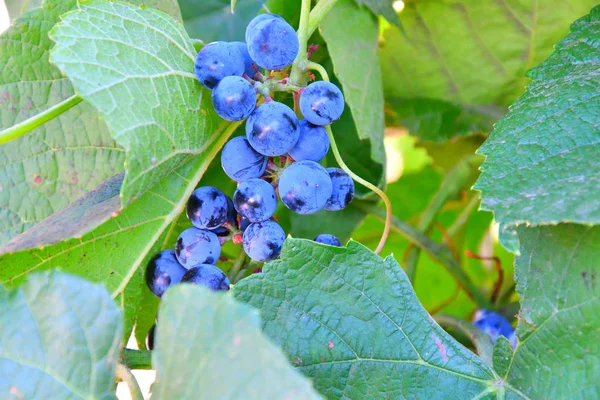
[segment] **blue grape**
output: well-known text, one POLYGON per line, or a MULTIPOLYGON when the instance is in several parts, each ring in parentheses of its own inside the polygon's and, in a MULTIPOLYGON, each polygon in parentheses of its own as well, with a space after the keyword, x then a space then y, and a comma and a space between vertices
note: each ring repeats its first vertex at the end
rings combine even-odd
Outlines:
POLYGON ((280 16, 275 14, 265 13, 266 14, 261 14, 253 18, 249 23, 246 28, 245 39, 247 44, 248 40, 248 32, 252 32, 254 31, 256 26, 261 22, 272 19, 279 19, 283 20, 284 19, 280 16))
POLYGON ((189 269, 199 264, 214 264, 219 258, 221 250, 221 246, 217 235, 211 231, 194 228, 190 228, 183 231, 179 236, 176 243, 176 250, 177 259, 184 268, 189 269))
POLYGON ((254 223, 248 226, 243 235, 243 248, 247 255, 255 261, 264 262, 272 260, 278 257, 286 237, 284 232, 280 225, 273 221, 270 220, 262 222, 254 223))
POLYGON ((320 165, 312 161, 300 161, 286 168, 282 174, 279 181, 279 193, 282 201, 287 208, 299 214, 312 214, 322 209, 330 198, 332 193, 332 183, 328 172, 320 165))
POLYGON ((251 222, 246 218, 242 216, 240 218, 240 229, 243 233, 251 224, 251 222))
POLYGON ((510 341, 513 348, 516 346, 517 338, 511 325, 501 314, 488 310, 478 310, 475 314, 473 320, 473 325, 485 332, 491 339, 494 344, 499 336, 504 336, 510 341))
POLYGON ((224 78, 228 76, 241 76, 244 72, 245 68, 244 57, 237 47, 227 42, 213 42, 203 47, 196 57, 195 64, 195 74, 200 83, 208 89, 211 90, 224 78))
POLYGON ((201 264, 187 271, 182 280, 184 282, 200 285, 214 291, 228 291, 230 288, 230 281, 223 271, 217 267, 211 264, 201 264))
POLYGON ((237 42, 229 42, 237 48, 244 57, 245 71, 244 71, 249 78, 253 79, 256 72, 259 72, 259 68, 249 54, 247 45, 243 42, 235 41, 237 42))
POLYGON ((160 298, 167 289, 167 288, 180 282, 187 270, 177 261, 175 250, 165 250, 153 257, 149 262, 146 269, 145 278, 147 284, 151 292, 155 295, 160 298))
POLYGON ((294 112, 287 106, 278 102, 273 101, 263 104, 256 108, 246 122, 246 136, 251 146, 258 152, 267 156, 279 156, 288 153, 294 146, 297 142, 299 137, 298 120, 294 112))
POLYGON ((263 20, 253 25, 252 21, 246 30, 246 41, 251 58, 261 67, 270 70, 280 70, 292 64, 298 54, 299 48, 299 41, 295 30, 282 18, 263 18, 263 20))
POLYGON ((332 83, 323 81, 320 81, 309 84, 303 91, 300 97, 300 108, 303 116, 311 123, 317 125, 328 125, 340 118, 344 109, 344 98, 342 92, 332 83))
POLYGON ((156 324, 150 328, 145 340, 146 346, 148 350, 152 350, 154 349, 155 335, 156 328, 156 324))
POLYGON ((275 190, 271 184, 263 180, 254 178, 240 183, 234 194, 234 204, 237 211, 251 222, 261 222, 267 220, 274 214, 277 207, 277 196, 275 190))
POLYGON ((211 95, 213 107, 219 116, 224 119, 230 121, 240 121, 246 119, 252 112, 256 105, 256 92, 252 84, 242 77, 236 76, 227 76, 221 80, 213 90, 211 95))
POLYGON ((314 238, 315 243, 316 242, 333 246, 341 247, 342 245, 341 241, 335 236, 330 234, 321 234, 314 238))
POLYGON ((203 229, 213 229, 223 224, 227 219, 227 197, 219 189, 209 186, 205 186, 195 190, 190 197, 187 204, 187 215, 191 222, 196 228, 203 229))
POLYGON ((338 211, 344 209, 353 199, 355 192, 355 187, 352 178, 344 171, 338 168, 326 168, 332 182, 332 195, 328 200, 324 208, 330 211, 338 211))
POLYGON ((221 165, 226 174, 232 179, 238 182, 253 178, 259 178, 265 170, 268 160, 265 156, 259 153, 253 148, 245 137, 235 137, 228 142, 224 147, 221 156, 221 165))
POLYGON ((306 120, 299 120, 299 138, 295 146, 289 152, 289 154, 294 160, 299 161, 308 160, 318 162, 322 160, 326 155, 330 146, 330 142, 325 128, 312 124, 306 120))

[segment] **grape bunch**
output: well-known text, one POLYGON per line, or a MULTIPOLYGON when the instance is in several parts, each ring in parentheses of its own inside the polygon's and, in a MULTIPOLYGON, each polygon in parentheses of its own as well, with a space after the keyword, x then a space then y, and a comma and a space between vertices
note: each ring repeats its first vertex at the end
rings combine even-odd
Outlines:
MULTIPOLYGON (((219 259, 222 245, 229 240, 242 245, 245 252, 253 261, 264 262, 277 259, 287 235, 274 216, 280 199, 285 207, 299 214, 311 214, 321 210, 338 211, 346 207, 354 197, 354 181, 340 168, 326 168, 319 164, 329 152, 330 142, 325 126, 339 119, 344 109, 343 93, 331 82, 316 81, 303 88, 290 85, 287 72, 299 53, 299 41, 295 31, 282 17, 271 14, 262 14, 253 19, 246 28, 245 42, 215 42, 205 45, 197 55, 194 66, 196 77, 203 86, 210 91, 214 111, 227 121, 245 121, 245 136, 233 137, 224 147, 221 154, 221 165, 226 175, 237 183, 237 189, 231 199, 216 187, 206 186, 195 189, 187 203, 187 215, 193 227, 183 231, 177 240, 175 249, 162 251, 149 262, 146 273, 146 280, 151 292, 160 297, 169 286, 182 282, 196 283, 217 291, 229 289, 230 280, 215 264, 219 259), (274 91, 293 91, 298 114, 287 105, 271 98, 274 91)), ((341 241, 333 235, 323 234, 313 239, 318 242, 341 247, 341 241)), ((304 70, 307 77, 314 79, 313 75, 304 70)))

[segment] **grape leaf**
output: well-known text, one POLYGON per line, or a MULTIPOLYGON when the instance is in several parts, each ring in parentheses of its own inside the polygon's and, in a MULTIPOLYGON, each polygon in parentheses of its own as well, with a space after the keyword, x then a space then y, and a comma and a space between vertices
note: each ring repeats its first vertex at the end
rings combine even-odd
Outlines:
POLYGON ((144 279, 143 268, 139 268, 132 276, 122 293, 117 296, 116 301, 122 310, 124 322, 123 339, 124 343, 127 343, 133 331, 137 319, 139 308, 143 298, 144 293, 141 291, 147 291, 144 279))
POLYGON ((336 75, 342 86, 346 103, 351 111, 357 134, 360 139, 371 139, 371 157, 377 161, 382 161, 381 154, 385 155, 383 144, 384 125, 382 77, 379 63, 378 50, 378 26, 377 21, 366 9, 358 9, 352 0, 340 0, 329 12, 320 25, 320 30, 328 46, 328 50, 332 60, 336 75), (353 31, 353 41, 348 41, 348 30, 353 31))
MULTIPOLYGON (((176 224, 177 219, 182 212, 189 197, 211 161, 222 147, 237 124, 222 123, 220 129, 213 133, 215 140, 205 152, 176 170, 139 198, 134 204, 81 238, 68 240, 40 249, 33 249, 0 256, 0 282, 10 285, 16 284, 32 271, 49 269, 57 267, 95 282, 103 282, 113 296, 120 294, 140 265, 145 265, 152 256, 165 247, 164 241, 176 224)), ((208 109, 210 100, 205 97, 202 104, 203 108, 208 109)))
POLYGON ((2 374, 0 381, 0 391, 4 398, 29 399, 114 398, 114 377, 122 338, 123 324, 120 312, 102 285, 96 285, 66 274, 54 272, 32 275, 24 285, 17 289, 7 289, 0 287, 0 303, 3 311, 0 316, 0 367, 2 374))
POLYGON ((392 0, 353 0, 360 6, 365 6, 369 8, 375 15, 381 15, 385 18, 391 23, 400 26, 400 21, 396 12, 392 6, 392 0))
MULTIPOLYGON (((435 323, 419 303, 404 272, 391 256, 383 260, 357 242, 350 241, 347 248, 331 247, 300 239, 287 239, 284 245, 281 260, 267 264, 261 273, 242 280, 233 288, 237 298, 260 309, 265 333, 281 346, 296 367, 314 380, 315 387, 328 398, 473 398, 497 391, 494 373, 475 355, 459 344, 435 323)), ((510 387, 502 387, 510 392, 510 387)))
POLYGON ((570 35, 556 45, 556 51, 545 61, 529 73, 533 81, 529 86, 526 93, 511 107, 511 111, 496 125, 492 134, 478 151, 487 156, 482 168, 482 174, 475 187, 482 192, 482 209, 493 211, 497 220, 509 224, 526 222, 534 225, 563 222, 600 223, 600 162, 597 155, 600 150, 600 81, 597 65, 600 61, 600 7, 595 7, 590 14, 573 23, 570 35))
MULTIPOLYGON (((381 61, 386 99, 399 100, 425 99, 453 104, 464 115, 470 115, 484 121, 497 115, 495 110, 501 112, 521 95, 528 79, 524 77, 525 71, 540 62, 552 52, 552 46, 567 33, 569 22, 585 14, 597 1, 591 0, 572 2, 558 2, 551 0, 543 0, 522 3, 488 0, 472 2, 461 0, 434 0, 430 1, 407 1, 401 14, 404 33, 392 27, 384 31, 381 49, 381 61)), ((424 126, 428 123, 432 110, 416 108, 420 112, 412 117, 414 124, 418 118, 424 126)), ((446 140, 456 136, 447 130, 444 135, 437 135, 437 140, 446 140)), ((474 125, 475 133, 490 124, 474 125)), ((428 137, 434 135, 436 131, 430 130, 428 137)))
POLYGON ((508 381, 530 398, 595 398, 600 390, 600 344, 598 338, 600 299, 600 286, 598 282, 598 259, 600 255, 600 227, 589 227, 571 224, 561 224, 557 226, 537 227, 519 226, 518 233, 521 254, 516 261, 517 290, 521 297, 522 305, 517 333, 519 341, 507 373, 508 381))
POLYGON ((157 372, 156 382, 153 388, 153 398, 161 399, 185 398, 202 393, 202 397, 220 399, 321 399, 311 386, 309 381, 291 367, 282 352, 265 338, 260 329, 260 318, 255 310, 247 305, 236 303, 230 294, 211 292, 202 287, 190 285, 179 285, 166 291, 159 312, 160 321, 156 338, 156 348, 153 354, 153 366, 157 372), (235 380, 223 379, 224 376, 235 376, 235 380))
MULTIPOLYGON (((125 152, 112 140, 105 124, 98 118, 98 114, 89 104, 82 103, 25 136, 0 146, 0 246, 5 244, 97 187, 124 169, 125 152)), ((75 6, 77 1, 73 0, 45 6, 28 12, 14 21, 12 26, 0 36, 0 62, 4 67, 0 73, 0 129, 4 129, 34 116, 74 95, 72 85, 48 59, 52 44, 48 37, 48 32, 53 25, 60 20, 60 15, 75 6)), ((86 231, 111 215, 111 211, 81 220, 76 213, 62 215, 71 223, 80 225, 80 230, 86 231)), ((36 235, 37 244, 47 244, 49 239, 56 241, 73 234, 66 229, 54 229, 51 235, 36 235)), ((2 252, 18 249, 31 239, 26 237, 18 239, 19 244, 13 244, 2 252)))
POLYGON ((264 0, 240 0, 235 6, 235 13, 232 12, 233 6, 231 0, 206 0, 199 2, 195 0, 179 0, 185 28, 191 37, 202 39, 206 43, 218 40, 227 41, 245 41, 245 33, 246 27, 251 19, 255 17, 265 2, 264 0))
POLYGON ((126 174, 121 192, 123 204, 128 204, 193 157, 205 151, 216 137, 211 133, 217 128, 213 118, 209 117, 202 99, 209 96, 197 81, 193 72, 195 50, 184 28, 168 16, 154 9, 144 9, 120 2, 91 1, 82 4, 80 9, 63 16, 62 22, 53 28, 50 35, 56 43, 52 51, 52 60, 70 79, 78 94, 97 108, 109 127, 115 140, 127 150, 126 174))
POLYGON ((12 20, 25 13, 42 5, 42 0, 6 0, 4 1, 8 14, 9 18, 12 20))

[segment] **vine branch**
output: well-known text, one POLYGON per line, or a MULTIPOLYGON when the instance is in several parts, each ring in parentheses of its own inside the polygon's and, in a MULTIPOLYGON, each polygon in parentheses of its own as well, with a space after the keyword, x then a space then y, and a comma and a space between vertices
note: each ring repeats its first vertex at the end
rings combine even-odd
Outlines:
POLYGON ((147 370, 152 369, 152 351, 148 350, 136 350, 132 349, 124 348, 121 353, 120 359, 120 363, 126 367, 130 370, 147 370))
POLYGON ((131 400, 144 400, 141 390, 137 381, 129 369, 121 364, 117 365, 116 373, 117 377, 127 384, 130 394, 131 400))

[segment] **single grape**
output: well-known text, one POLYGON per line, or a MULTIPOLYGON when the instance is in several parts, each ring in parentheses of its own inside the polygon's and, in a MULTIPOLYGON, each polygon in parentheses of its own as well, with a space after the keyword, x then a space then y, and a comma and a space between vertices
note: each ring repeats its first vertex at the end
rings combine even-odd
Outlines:
POLYGON ((317 125, 328 125, 340 118, 344 109, 344 98, 342 92, 332 83, 323 81, 320 81, 309 84, 303 91, 300 97, 300 108, 303 116, 311 123, 317 125))
POLYGON ((517 338, 511 325, 501 314, 488 310, 479 310, 474 314, 473 325, 485 332, 491 339, 494 344, 499 336, 504 336, 510 341, 513 348, 516 347, 517 338))
POLYGON ((229 121, 240 121, 246 119, 254 109, 256 105, 256 92, 253 86, 246 79, 236 76, 229 76, 222 79, 212 91, 212 101, 213 107, 217 114, 222 118, 229 121))
POLYGON ((152 258, 149 262, 146 269, 145 278, 147 284, 151 292, 155 295, 160 298, 167 289, 167 288, 180 282, 187 270, 177 261, 175 250, 164 250, 152 258))
POLYGON ((344 170, 337 168, 326 168, 332 182, 332 193, 324 208, 330 211, 338 211, 344 209, 353 199, 355 192, 355 187, 352 179, 344 170))
POLYGON ((299 138, 296 144, 289 152, 289 154, 294 160, 299 161, 308 160, 318 162, 324 158, 329 150, 330 144, 329 138, 325 129, 321 126, 314 125, 306 120, 299 120, 299 138))
POLYGON ((252 224, 245 230, 243 237, 243 246, 244 250, 249 257, 255 261, 264 262, 272 260, 278 257, 286 237, 284 232, 280 225, 273 221, 269 220, 252 224))
POLYGON ((211 231, 194 228, 188 228, 181 233, 177 239, 175 251, 176 251, 177 259, 184 268, 189 269, 199 264, 214 264, 219 258, 221 251, 221 246, 217 235, 211 231))
POLYGON ((198 54, 195 61, 195 74, 200 83, 211 91, 221 80, 227 76, 241 76, 244 72, 245 68, 244 57, 237 47, 227 42, 218 41, 210 43, 203 47, 198 54))
POLYGON ((251 58, 255 61, 258 66, 270 70, 280 70, 292 64, 298 54, 299 48, 299 41, 295 30, 283 18, 267 18, 260 22, 248 26, 246 32, 246 41, 251 58))
POLYGON ((238 219, 237 221, 238 214, 234 204, 233 203, 232 199, 228 196, 226 196, 227 200, 227 219, 224 225, 228 225, 231 228, 237 228, 238 226, 238 219))
POLYGON ((145 340, 146 346, 148 350, 152 350, 154 349, 155 335, 156 328, 156 324, 150 328, 145 340))
POLYGON ((249 23, 246 28, 245 39, 247 44, 248 40, 248 34, 249 30, 251 32, 255 30, 256 25, 257 25, 261 22, 272 19, 279 19, 283 20, 284 19, 280 16, 275 14, 267 13, 264 14, 261 14, 253 18, 249 23))
POLYGON ((211 186, 205 186, 195 190, 190 197, 187 204, 187 215, 191 222, 196 228, 203 229, 213 229, 223 224, 227 219, 227 197, 218 189, 211 186))
POLYGON ((259 68, 251 57, 250 57, 246 43, 238 41, 234 41, 236 42, 229 42, 236 47, 244 57, 245 71, 244 71, 249 78, 253 79, 256 72, 259 72, 259 68))
POLYGON ((242 216, 240 216, 240 229, 243 233, 251 224, 251 222, 246 218, 242 216))
POLYGON ((330 234, 321 234, 314 238, 315 243, 316 242, 333 246, 341 247, 342 245, 341 241, 335 236, 330 234))
POLYGON ((299 135, 298 126, 298 120, 293 111, 287 106, 278 102, 272 101, 261 105, 255 109, 246 122, 246 137, 251 146, 259 153, 268 156, 279 156, 288 153, 294 146, 298 140, 299 135))
POLYGON ((221 156, 221 165, 226 174, 232 179, 238 182, 253 178, 259 178, 265 170, 268 160, 265 156, 259 153, 253 148, 245 137, 235 137, 228 142, 224 147, 221 156))
POLYGON ((261 222, 267 220, 274 214, 277 207, 277 196, 275 190, 271 184, 263 180, 254 178, 240 183, 234 194, 234 204, 237 211, 251 222, 261 222))
POLYGON ((279 184, 279 193, 282 201, 287 208, 299 214, 312 214, 322 209, 330 198, 332 193, 332 184, 331 179, 327 171, 320 165, 312 161, 301 161, 293 164, 286 168, 280 177, 279 184))
POLYGON ((182 280, 184 282, 201 285, 214 291, 228 291, 230 287, 230 281, 223 271, 217 267, 211 264, 201 264, 187 271, 182 280))

